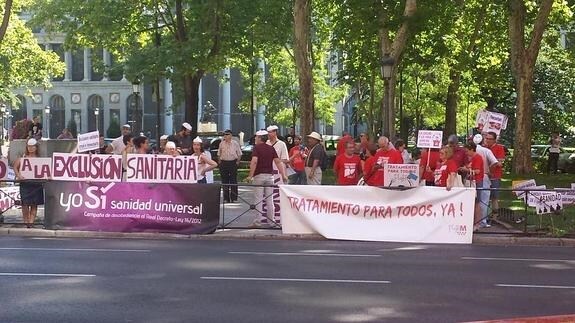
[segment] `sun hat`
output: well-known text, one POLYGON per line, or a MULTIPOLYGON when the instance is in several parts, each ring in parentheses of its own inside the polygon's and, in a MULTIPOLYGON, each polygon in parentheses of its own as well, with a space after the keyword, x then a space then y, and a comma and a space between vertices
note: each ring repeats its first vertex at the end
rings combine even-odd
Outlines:
POLYGON ((269 126, 265 129, 269 132, 273 131, 277 131, 279 129, 277 125, 271 125, 269 126))
POLYGON ((312 132, 308 135, 306 136, 314 139, 315 139, 319 141, 323 140, 322 139, 321 135, 318 133, 314 131, 315 132, 312 132))
POLYGON ((256 132, 256 136, 261 136, 268 135, 268 131, 264 130, 260 130, 256 132))
POLYGON ((160 140, 167 140, 168 139, 168 135, 162 135, 160 138, 160 140))
POLYGON ((198 136, 197 137, 193 139, 193 143, 203 143, 202 139, 198 136))
POLYGON ((186 128, 186 129, 191 131, 192 129, 192 127, 189 123, 185 122, 182 124, 182 127, 186 128))
POLYGON ((481 134, 476 134, 473 138, 473 142, 477 145, 479 145, 483 140, 483 138, 481 134))
POLYGON ((34 146, 38 144, 37 140, 33 138, 31 138, 27 141, 27 145, 30 146, 34 146))
POLYGON ((173 142, 172 141, 168 141, 165 146, 166 149, 174 149, 176 148, 176 144, 173 142))

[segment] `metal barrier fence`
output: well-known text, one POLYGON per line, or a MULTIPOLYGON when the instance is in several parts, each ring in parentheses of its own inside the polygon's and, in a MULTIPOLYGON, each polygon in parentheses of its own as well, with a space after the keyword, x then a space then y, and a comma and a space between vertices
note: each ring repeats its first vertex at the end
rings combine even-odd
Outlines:
MULTIPOLYGON (((523 234, 575 234, 575 190, 567 189, 501 189, 477 188, 478 198, 476 202, 478 208, 482 210, 482 217, 476 218, 475 225, 488 224, 492 221, 505 226, 508 230, 500 233, 523 234), (498 196, 501 207, 496 210, 492 209, 490 195, 495 192, 498 196), (557 199, 548 198, 551 194, 561 193, 563 203, 558 203, 557 199)), ((219 229, 241 229, 252 228, 281 229, 281 218, 279 214, 279 187, 275 185, 231 184, 221 184, 221 199, 219 229), (274 212, 268 211, 268 203, 272 203, 274 212)), ((0 187, 0 224, 17 225, 24 224, 20 202, 19 185, 6 185, 13 181, 0 181, 5 186, 0 187)), ((39 206, 35 225, 43 225, 43 207, 39 206)), ((410 188, 382 188, 406 190, 410 188)))

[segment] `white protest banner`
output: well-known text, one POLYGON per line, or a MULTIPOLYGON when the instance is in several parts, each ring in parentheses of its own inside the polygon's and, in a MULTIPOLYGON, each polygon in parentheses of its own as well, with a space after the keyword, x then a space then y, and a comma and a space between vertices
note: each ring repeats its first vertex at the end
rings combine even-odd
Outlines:
POLYGON ((52 170, 53 180, 73 181, 78 180, 84 181, 105 182, 120 182, 122 179, 122 155, 90 154, 82 154, 54 153, 52 160, 52 170))
POLYGON ((575 189, 575 183, 571 183, 571 189, 575 189))
POLYGON ((531 188, 536 186, 536 182, 534 179, 532 179, 528 180, 512 181, 512 189, 518 189, 522 191, 513 191, 513 192, 519 199, 523 199, 525 194, 524 190, 523 192, 522 190, 531 188))
POLYGON ((0 159, 0 180, 9 180, 10 175, 9 177, 10 169, 8 159, 4 157, 3 157, 1 158, 0 159))
POLYGON ((547 192, 547 194, 543 194, 537 199, 536 210, 536 214, 547 214, 557 212, 563 209, 561 193, 551 192, 547 192))
POLYGON ((21 200, 20 199, 20 192, 19 187, 15 186, 8 186, 6 187, 0 187, 0 213, 3 213, 15 206, 15 201, 21 200))
POLYGON ((79 134, 77 138, 77 144, 78 152, 84 152, 98 149, 100 147, 99 138, 99 132, 97 129, 96 131, 90 132, 83 134, 79 134))
POLYGON ((23 179, 32 180, 44 180, 51 179, 52 175, 51 171, 52 159, 43 157, 41 158, 20 158, 20 174, 23 179))
POLYGON ((506 129, 508 121, 508 117, 505 115, 500 113, 492 112, 484 110, 479 110, 476 119, 476 127, 482 132, 494 132, 498 135, 500 134, 501 130, 506 129))
POLYGON ((417 148, 441 148, 442 144, 443 131, 425 130, 418 130, 417 148))
POLYGON ((344 187, 340 186, 323 186, 319 189, 313 186, 297 185, 280 185, 280 205, 282 212, 282 229, 284 234, 303 234, 318 233, 329 239, 431 243, 471 243, 472 239, 475 190, 466 188, 452 188, 449 192, 445 188, 433 187, 420 187, 399 191, 367 186, 344 187))
POLYGON ((549 193, 549 191, 546 191, 546 185, 538 185, 540 186, 536 186, 530 187, 530 191, 528 193, 527 198, 527 202, 528 206, 532 207, 536 207, 537 201, 540 196, 549 193), (541 189, 545 191, 537 191, 537 189, 541 189))
POLYGON ((562 194, 562 202, 563 206, 568 205, 575 204, 575 191, 567 190, 559 192, 562 194))
POLYGON ((384 166, 384 186, 389 187, 414 187, 419 186, 419 164, 393 164, 385 163, 384 166))
POLYGON ((157 183, 196 183, 198 179, 200 171, 198 165, 197 158, 190 156, 184 156, 154 155, 128 154, 127 159, 126 182, 157 183))

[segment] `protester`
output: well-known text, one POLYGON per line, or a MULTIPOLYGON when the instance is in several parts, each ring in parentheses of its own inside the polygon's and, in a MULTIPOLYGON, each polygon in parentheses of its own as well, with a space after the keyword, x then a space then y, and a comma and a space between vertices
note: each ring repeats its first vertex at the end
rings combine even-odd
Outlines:
POLYGON ((369 138, 369 136, 365 133, 361 133, 359 137, 360 140, 359 151, 360 158, 365 161, 367 158, 368 147, 370 143, 369 138))
POLYGON ((367 147, 366 154, 366 158, 365 162, 363 166, 363 178, 366 185, 373 186, 378 186, 378 182, 376 176, 373 176, 378 173, 378 169, 376 166, 377 160, 376 153, 377 155, 378 146, 374 143, 370 143, 367 147))
POLYGON ((121 155, 124 151, 126 147, 124 141, 124 136, 132 134, 131 133, 131 126, 128 124, 126 124, 122 126, 121 131, 121 136, 113 140, 111 144, 108 148, 106 152, 108 153, 112 153, 117 155, 121 155))
POLYGON ((33 121, 30 125, 28 131, 28 137, 27 139, 33 138, 39 141, 42 137, 42 128, 43 130, 42 124, 40 121, 40 115, 39 117, 38 115, 33 117, 33 121))
POLYGON ((158 148, 156 152, 158 154, 164 154, 165 150, 166 143, 168 142, 168 135, 162 135, 160 138, 160 140, 158 148))
POLYGON ((193 152, 192 157, 196 159, 198 164, 199 169, 198 176, 198 183, 207 183, 206 174, 218 166, 218 164, 209 157, 204 154, 203 142, 200 137, 196 137, 193 141, 193 152))
POLYGON ((109 145, 106 144, 104 135, 102 134, 100 134, 99 139, 99 147, 95 152, 95 153, 100 154, 107 154, 108 149, 109 145))
POLYGON ((134 149, 134 153, 139 154, 147 154, 149 150, 149 141, 147 137, 140 135, 140 136, 133 138, 132 142, 133 142, 134 149))
MULTIPOLYGON (((44 204, 43 184, 38 182, 27 182, 20 172, 21 158, 18 158, 14 165, 14 169, 17 180, 22 181, 19 183, 21 207, 23 217, 23 221, 27 228, 32 228, 37 214, 38 205, 44 204)), ((23 158, 35 158, 39 157, 38 152, 38 141, 31 137, 27 142, 23 158)))
MULTIPOLYGON (((493 167, 499 163, 493 153, 489 149, 482 146, 483 138, 481 134, 476 134, 473 138, 473 142, 477 145, 476 150, 477 154, 481 156, 483 160, 484 167, 484 171, 483 186, 487 188, 491 186, 489 178, 492 166, 493 167)), ((481 221, 481 227, 490 227, 489 221, 489 210, 490 190, 481 190, 477 193, 480 195, 480 205, 482 214, 481 221)))
POLYGON ((557 174, 558 170, 558 163, 560 151, 561 142, 561 138, 557 132, 553 132, 550 140, 549 141, 550 147, 548 153, 548 159, 547 172, 550 174, 557 174))
POLYGON ((342 134, 342 136, 338 141, 336 149, 336 157, 345 153, 346 147, 347 142, 353 142, 353 139, 349 133, 344 131, 342 134))
POLYGON ((267 126, 268 138, 267 144, 271 146, 275 149, 279 159, 283 162, 285 167, 289 162, 289 155, 287 147, 285 143, 279 139, 277 134, 278 128, 276 125, 267 126))
POLYGON ((239 143, 232 139, 232 131, 228 129, 224 131, 224 138, 220 143, 218 149, 218 156, 221 179, 223 186, 223 194, 225 202, 236 202, 238 198, 237 173, 238 167, 241 160, 242 152, 239 143))
POLYGON ((295 173, 289 177, 289 184, 302 185, 306 185, 305 164, 305 160, 308 154, 308 150, 302 143, 302 137, 298 135, 294 135, 294 146, 290 149, 289 153, 290 159, 290 165, 295 173))
POLYGON ((499 190, 501 186, 501 181, 503 174, 503 164, 505 160, 506 156, 505 147, 497 142, 497 134, 494 132, 489 132, 482 138, 484 139, 485 147, 491 150, 491 151, 498 161, 498 164, 494 165, 490 170, 489 179, 491 183, 491 188, 494 189, 490 191, 491 208, 492 212, 491 216, 496 218, 498 216, 499 208, 499 204, 498 200, 499 194, 499 190))
POLYGON ((468 174, 467 178, 475 184, 475 188, 479 189, 476 193, 475 205, 474 212, 474 231, 478 229, 481 221, 481 202, 480 198, 481 194, 481 188, 483 188, 484 168, 483 162, 483 158, 478 154, 476 152, 477 145, 474 142, 470 141, 465 146, 470 161, 467 165, 463 167, 463 171, 468 174))
POLYGON ((385 136, 381 136, 378 140, 378 144, 380 148, 376 153, 377 160, 374 167, 377 171, 373 176, 373 180, 376 186, 384 186, 384 165, 389 163, 390 164, 403 164, 403 159, 398 151, 390 146, 389 138, 385 136))
POLYGON ((441 162, 439 151, 440 150, 434 149, 427 148, 429 149, 424 150, 421 156, 420 160, 419 165, 420 178, 425 181, 425 186, 435 186, 435 181, 434 174, 437 167, 441 162))
POLYGON ((273 164, 275 164, 284 180, 288 180, 285 172, 284 165, 277 155, 276 150, 266 143, 268 139, 268 131, 261 130, 256 133, 255 142, 252 153, 252 157, 250 164, 249 176, 247 177, 247 181, 257 185, 254 189, 253 205, 258 205, 260 216, 252 223, 252 227, 262 227, 268 220, 273 221, 275 211, 275 207, 273 201, 273 187, 274 183, 273 176, 273 164), (259 203, 263 197, 266 203, 266 216, 261 209, 263 203, 259 203))
POLYGON ((448 145, 441 148, 439 152, 441 162, 438 167, 435 171, 435 186, 446 187, 449 191, 452 187, 459 168, 456 161, 452 158, 453 156, 453 147, 448 145))
POLYGON ((285 142, 287 147, 288 153, 295 145, 296 147, 295 139, 296 135, 295 134, 295 129, 292 127, 290 127, 288 131, 288 133, 285 137, 285 142))
POLYGON ((165 146, 164 153, 162 154, 166 155, 169 155, 174 157, 180 155, 174 142, 168 141, 165 146))
POLYGON ((64 128, 61 133, 57 138, 58 139, 74 139, 73 135, 70 132, 68 128, 64 128))
POLYGON ((336 176, 337 184, 342 185, 357 185, 362 173, 361 160, 359 156, 354 154, 355 150, 355 143, 352 141, 347 141, 346 146, 344 154, 337 156, 335 160, 333 168, 336 176))
POLYGON ((410 164, 412 163, 412 159, 411 155, 407 149, 405 142, 401 139, 397 139, 395 143, 395 149, 399 151, 402 157, 404 165, 405 164, 410 164))
POLYGON ((188 122, 184 122, 179 131, 175 135, 171 135, 166 139, 175 143, 177 147, 180 154, 183 155, 187 155, 191 154, 192 150, 192 140, 191 135, 192 127, 188 122))
POLYGON ((447 144, 452 148, 453 154, 452 158, 456 163, 458 168, 462 167, 466 164, 467 157, 465 149, 461 148, 459 145, 458 139, 456 135, 452 134, 448 138, 447 144))
POLYGON ((322 138, 320 134, 316 132, 313 132, 307 135, 309 152, 306 159, 305 164, 305 171, 308 185, 321 185, 322 179, 322 174, 321 163, 324 158, 326 158, 325 154, 326 154, 325 150, 321 143, 322 138))

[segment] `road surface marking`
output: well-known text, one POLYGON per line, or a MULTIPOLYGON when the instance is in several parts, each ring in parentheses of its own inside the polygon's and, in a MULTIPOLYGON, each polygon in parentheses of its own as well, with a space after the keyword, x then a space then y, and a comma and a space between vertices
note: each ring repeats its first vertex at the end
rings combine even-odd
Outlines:
POLYGON ((466 260, 485 260, 506 261, 522 261, 543 262, 575 262, 575 260, 567 259, 546 259, 524 258, 500 258, 478 257, 461 257, 461 259, 466 260))
POLYGON ((330 253, 323 253, 301 252, 287 252, 283 253, 273 252, 227 252, 230 254, 258 255, 263 255, 286 256, 322 256, 345 257, 381 257, 381 255, 373 254, 352 254, 330 253))
POLYGON ((328 279, 317 279, 283 278, 275 278, 253 277, 225 277, 209 276, 199 277, 205 280, 229 280, 252 281, 275 281, 298 282, 315 282, 338 283, 353 283, 376 284, 388 284, 392 282, 387 281, 359 280, 350 280, 328 279))
POLYGON ((536 288, 555 289, 575 289, 575 286, 567 286, 555 285, 557 286, 551 285, 525 285, 507 284, 496 284, 496 286, 500 287, 504 287, 523 288, 536 288))
POLYGON ((0 276, 27 276, 48 277, 94 277, 97 275, 89 274, 59 274, 39 273, 0 273, 0 276))
POLYGON ((104 249, 82 248, 34 248, 12 247, 0 247, 0 251, 5 250, 11 250, 34 251, 75 251, 98 252, 142 252, 146 253, 151 251, 150 250, 136 249, 104 249))

